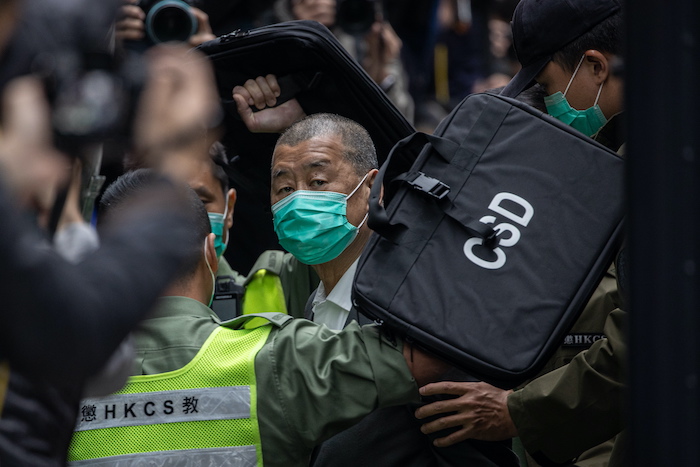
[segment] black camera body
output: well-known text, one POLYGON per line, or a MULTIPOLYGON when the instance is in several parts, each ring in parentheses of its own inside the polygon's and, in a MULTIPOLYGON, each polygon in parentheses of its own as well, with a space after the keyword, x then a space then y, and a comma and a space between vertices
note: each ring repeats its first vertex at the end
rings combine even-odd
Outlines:
POLYGON ((47 60, 38 60, 38 66, 42 68, 48 98, 52 108, 52 126, 54 130, 54 142, 57 148, 73 156, 81 157, 82 149, 96 143, 107 142, 116 143, 120 146, 128 146, 132 138, 132 126, 136 105, 146 80, 146 66, 142 56, 132 53, 117 57, 106 52, 64 50, 47 60))
POLYGON ((146 15, 145 21, 145 29, 147 40, 150 44, 155 44, 172 41, 179 42, 184 42, 197 32, 198 26, 197 19, 191 11, 191 4, 184 0, 141 0, 137 5, 143 10, 146 15))
POLYGON ((215 292, 211 307, 212 309, 222 321, 229 320, 242 315, 242 302, 245 291, 244 287, 235 283, 232 276, 221 276, 216 278, 215 292))
POLYGON ((113 54, 110 33, 120 0, 25 0, 22 15, 22 26, 16 28, 4 55, 6 60, 0 68, 0 89, 13 78, 31 73, 43 80, 50 105, 55 146, 71 156, 81 157, 84 149, 89 150, 97 143, 118 141, 128 145, 132 131, 133 115, 146 78, 146 68, 143 58, 134 54, 113 54))

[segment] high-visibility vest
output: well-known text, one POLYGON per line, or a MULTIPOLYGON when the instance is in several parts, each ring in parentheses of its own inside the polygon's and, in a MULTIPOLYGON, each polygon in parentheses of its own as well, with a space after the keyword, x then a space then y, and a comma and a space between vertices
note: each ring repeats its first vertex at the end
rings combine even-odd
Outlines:
MULTIPOLYGON (((266 269, 261 269, 251 273, 246 281, 245 289, 245 293, 243 301, 242 314, 246 315, 267 312, 275 312, 287 314, 284 294, 279 275, 266 269)), ((251 329, 266 323, 263 318, 253 318, 245 324, 245 328, 251 329)))
MULTIPOLYGON (((272 326, 268 324, 252 329, 231 329, 221 326, 213 332, 191 362, 177 370, 161 374, 133 376, 121 391, 106 397, 83 400, 69 451, 68 460, 72 466, 95 465, 100 467, 130 465, 133 460, 153 461, 153 464, 139 463, 134 465, 156 465, 263 466, 259 428, 257 420, 257 397, 254 358, 266 341, 272 326)), ((281 325, 292 317, 271 313, 273 323, 281 325)), ((242 317, 234 321, 246 321, 250 318, 242 317)))

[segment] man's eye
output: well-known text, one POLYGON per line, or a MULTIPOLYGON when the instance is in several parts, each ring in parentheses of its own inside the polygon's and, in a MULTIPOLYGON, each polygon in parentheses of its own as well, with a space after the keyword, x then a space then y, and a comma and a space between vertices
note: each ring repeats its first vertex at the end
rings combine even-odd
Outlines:
POLYGON ((315 186, 317 187, 325 185, 327 182, 323 180, 314 180, 310 182, 310 186, 315 186))
POLYGON ((294 191, 292 187, 288 186, 287 186, 280 188, 278 191, 278 193, 290 193, 294 191))

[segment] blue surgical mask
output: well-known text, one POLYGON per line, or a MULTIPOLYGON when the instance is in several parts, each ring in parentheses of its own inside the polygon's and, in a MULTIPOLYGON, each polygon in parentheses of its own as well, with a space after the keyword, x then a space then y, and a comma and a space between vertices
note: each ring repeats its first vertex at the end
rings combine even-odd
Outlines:
POLYGON ((347 220, 347 201, 362 185, 369 174, 367 174, 349 195, 335 192, 298 190, 274 204, 272 208, 274 229, 278 236, 281 245, 301 262, 310 265, 326 263, 336 258, 353 242, 366 219, 366 214, 359 226, 355 226, 347 220))
POLYGON ((225 204, 225 210, 223 214, 219 213, 208 213, 212 232, 215 234, 215 240, 214 242, 217 258, 221 257, 226 249, 228 240, 228 234, 226 237, 226 241, 223 240, 225 219, 226 219, 228 206, 228 201, 225 204))
POLYGON ((601 84, 593 106, 585 110, 578 110, 573 108, 566 99, 566 95, 585 57, 585 54, 581 59, 572 76, 564 92, 565 93, 558 92, 544 98, 548 114, 588 136, 593 136, 604 126, 607 120, 599 106, 598 102, 602 89, 604 83, 601 84))

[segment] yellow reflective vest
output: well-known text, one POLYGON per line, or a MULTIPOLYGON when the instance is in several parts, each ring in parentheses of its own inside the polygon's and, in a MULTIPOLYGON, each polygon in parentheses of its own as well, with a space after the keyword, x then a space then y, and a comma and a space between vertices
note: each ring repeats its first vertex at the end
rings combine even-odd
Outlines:
POLYGON ((137 465, 263 466, 259 428, 257 417, 257 396, 254 364, 255 356, 266 342, 272 326, 268 324, 252 329, 229 329, 221 326, 211 334, 193 360, 178 370, 161 374, 133 376, 122 390, 107 397, 83 400, 68 457, 71 466, 95 465, 102 466, 131 465, 132 461, 141 460, 137 465))

